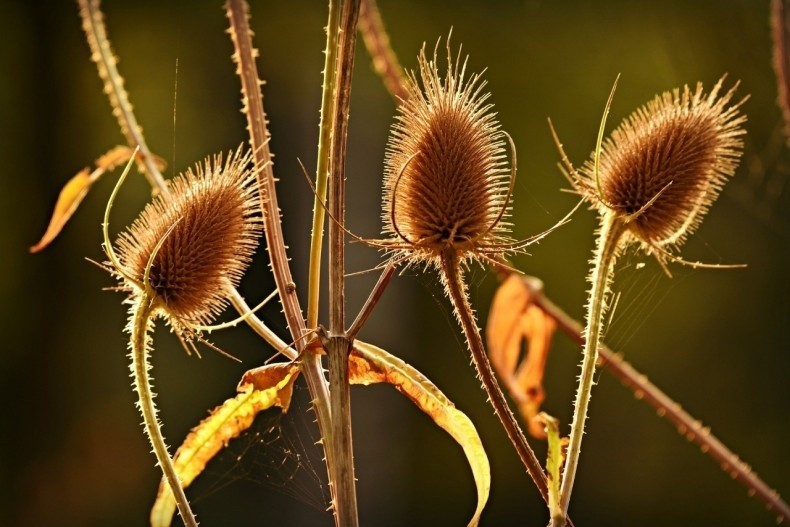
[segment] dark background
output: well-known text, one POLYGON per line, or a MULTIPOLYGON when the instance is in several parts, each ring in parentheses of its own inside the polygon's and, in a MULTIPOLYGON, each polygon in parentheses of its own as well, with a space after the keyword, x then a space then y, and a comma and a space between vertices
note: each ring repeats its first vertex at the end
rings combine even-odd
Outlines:
MULTIPOLYGON (((615 75, 622 74, 608 129, 658 92, 701 80, 708 88, 726 71, 751 98, 743 108, 749 117, 743 162, 703 224, 682 250, 687 259, 750 264, 746 270, 720 271, 673 268, 674 279, 663 276, 655 262, 631 251, 618 268, 615 289, 623 293, 606 340, 718 435, 780 493, 790 495, 788 387, 790 340, 790 195, 784 188, 789 170, 771 65, 768 2, 755 0, 430 2, 382 0, 381 7, 401 62, 413 69, 419 47, 453 31, 453 43, 463 45, 473 71, 484 69, 502 125, 515 139, 520 159, 514 218, 516 236, 525 237, 551 225, 572 206, 545 120, 551 115, 572 159, 579 165, 592 151, 602 109, 615 75)), ((100 291, 114 282, 82 257, 100 259, 100 220, 116 175, 100 180, 54 246, 35 256, 26 252, 44 230, 59 189, 72 175, 122 139, 101 88, 72 2, 0 2, 0 343, 0 388, 5 412, 0 447, 0 525, 144 525, 159 477, 133 405, 123 329, 127 315, 118 293, 100 291)), ((578 525, 774 525, 775 517, 716 465, 604 371, 598 378, 571 511, 578 525)), ((149 145, 179 172, 209 154, 235 147, 246 138, 221 2, 107 2, 108 30, 149 145)), ((475 506, 474 484, 459 447, 393 389, 379 385, 351 390, 362 525, 465 525, 475 506)), ((492 462, 493 486, 483 525, 546 525, 547 514, 485 400, 435 275, 410 271, 395 280, 362 336, 417 366, 475 421, 492 462)), ((326 10, 322 2, 253 2, 252 9, 279 186, 295 281, 304 294, 312 197, 300 174, 297 156, 314 172, 326 10)), ((267 445, 251 433, 242 438, 188 490, 202 525, 332 525, 313 475, 325 478, 304 387, 288 416, 262 415, 255 429, 275 443, 267 445), (289 444, 302 454, 280 455, 289 444)), ((173 336, 161 328, 155 335, 154 373, 166 435, 173 446, 215 405, 232 395, 241 373, 272 355, 246 327, 214 335, 216 343, 245 361, 242 366, 206 349, 202 359, 186 356, 173 336)), ((348 222, 362 236, 379 236, 382 156, 395 108, 360 46, 352 96, 348 170, 348 222)), ((582 209, 571 222, 514 263, 545 281, 548 295, 576 318, 582 319, 595 216, 582 209)), ((568 338, 559 336, 548 364, 546 410, 561 419, 567 434, 579 354, 568 338)), ((129 179, 112 213, 114 233, 130 222, 150 195, 143 177, 129 179)), ((497 278, 475 267, 469 278, 474 305, 484 321, 497 278)), ((272 283, 262 256, 241 285, 251 303, 271 291, 272 283)), ((371 274, 349 280, 349 318, 357 310, 376 277, 371 274)), ((348 271, 370 268, 381 258, 371 248, 352 246, 348 271)), ((263 316, 283 337, 287 334, 278 308, 270 307, 263 316)))

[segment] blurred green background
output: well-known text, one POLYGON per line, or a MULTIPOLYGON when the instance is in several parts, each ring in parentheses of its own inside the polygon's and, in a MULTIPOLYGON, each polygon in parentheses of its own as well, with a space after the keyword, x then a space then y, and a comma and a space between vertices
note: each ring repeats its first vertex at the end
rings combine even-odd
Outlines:
MULTIPOLYGON (((592 150, 603 105, 616 74, 622 74, 609 129, 656 93, 699 80, 709 87, 726 71, 751 98, 743 108, 749 117, 743 162, 702 226, 682 250, 687 259, 750 264, 736 271, 688 270, 674 266, 671 280, 650 260, 632 252, 621 261, 614 287, 623 293, 606 340, 711 429, 784 496, 790 495, 790 388, 790 193, 786 189, 790 161, 783 143, 771 57, 767 0, 517 1, 380 1, 396 52, 406 67, 414 68, 419 47, 453 31, 453 42, 463 45, 473 71, 484 69, 501 122, 517 144, 520 159, 514 218, 516 236, 525 237, 551 225, 572 207, 545 120, 551 115, 571 159, 580 164, 592 150)), ((44 230, 59 189, 73 174, 122 140, 91 61, 73 2, 0 2, 0 209, 0 388, 5 411, 0 458, 0 525, 125 526, 145 524, 159 478, 133 406, 123 329, 127 314, 120 295, 100 290, 114 281, 82 258, 101 259, 99 222, 115 176, 99 181, 55 245, 36 256, 26 252, 44 230)), ((773 525, 776 517, 606 372, 599 373, 571 512, 578 525, 773 525)), ((246 136, 221 1, 106 1, 109 33, 149 145, 179 172, 209 154, 236 147, 246 136)), ((381 386, 352 389, 354 434, 362 525, 465 525, 474 508, 474 487, 460 448, 393 389, 381 386)), ((431 378, 477 425, 492 463, 493 486, 483 525, 546 525, 548 515, 486 402, 436 277, 409 270, 394 281, 361 337, 407 360, 431 378)), ((326 8, 322 2, 252 2, 252 24, 256 34, 285 225, 297 285, 304 291, 312 196, 300 173, 297 157, 314 172, 326 8)), ((304 387, 289 415, 262 415, 255 430, 239 441, 188 491, 202 525, 331 525, 322 464, 304 387)), ((173 446, 215 405, 232 395, 241 372, 268 359, 272 352, 244 327, 215 335, 215 343, 245 361, 240 365, 206 349, 202 359, 187 356, 172 335, 160 328, 155 337, 154 373, 166 435, 173 446)), ((395 108, 360 45, 352 95, 348 167, 348 224, 359 235, 378 236, 383 151, 395 108)), ((545 281, 547 294, 576 318, 582 318, 595 217, 583 209, 568 224, 514 263, 545 281)), ((547 367, 545 409, 568 424, 579 355, 568 339, 558 335, 547 367)), ((150 195, 143 177, 129 180, 112 214, 115 233, 132 220, 150 195)), ((470 273, 470 290, 482 322, 498 281, 477 267, 470 273)), ((273 288, 263 255, 241 285, 246 297, 255 302, 273 288)), ((371 274, 349 280, 348 317, 359 308, 376 277, 371 274)), ((371 268, 381 257, 370 248, 351 246, 348 271, 371 268)), ((283 337, 286 333, 278 307, 270 307, 263 316, 283 337)))

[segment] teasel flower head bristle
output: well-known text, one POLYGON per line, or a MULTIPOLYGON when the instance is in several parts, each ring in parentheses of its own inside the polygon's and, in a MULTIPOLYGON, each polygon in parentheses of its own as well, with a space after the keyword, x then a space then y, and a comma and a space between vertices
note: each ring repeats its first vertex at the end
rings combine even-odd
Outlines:
POLYGON ((225 307, 228 286, 237 286, 257 247, 262 228, 260 206, 254 172, 249 168, 250 156, 240 149, 223 159, 220 154, 171 181, 169 198, 159 195, 147 206, 129 228, 118 237, 118 261, 121 267, 116 273, 121 277, 122 285, 134 295, 146 287, 156 300, 162 312, 176 331, 195 325, 209 324, 225 307), (143 282, 147 274, 149 283, 143 282))
POLYGON ((603 212, 609 212, 627 222, 627 239, 638 241, 649 252, 655 253, 659 260, 674 248, 679 247, 696 228, 728 179, 733 175, 742 152, 745 116, 740 113, 740 107, 745 100, 731 104, 738 83, 722 95, 723 76, 706 96, 700 82, 693 92, 688 86, 660 95, 625 119, 601 146, 597 182, 594 160, 589 160, 576 175, 577 188, 603 212))
POLYGON ((486 83, 479 74, 466 75, 466 62, 459 53, 454 60, 447 40, 447 69, 443 78, 439 72, 437 62, 438 42, 432 59, 427 58, 424 45, 419 56, 419 77, 412 71, 408 77, 407 88, 408 96, 401 102, 387 147, 383 212, 384 230, 394 257, 401 257, 409 263, 437 264, 440 254, 449 246, 463 259, 475 259, 485 254, 494 255, 503 253, 501 246, 507 242, 508 223, 502 220, 508 216, 511 174, 504 147, 507 136, 501 129, 484 90, 486 83))
POLYGON ((606 141, 602 141, 606 118, 615 92, 613 87, 601 124, 596 148, 592 159, 576 172, 563 152, 563 161, 578 191, 600 211, 600 222, 591 270, 582 363, 560 492, 559 507, 553 513, 553 524, 565 525, 580 456, 581 447, 602 336, 605 331, 604 316, 609 308, 614 267, 620 252, 631 243, 639 243, 648 254, 653 254, 669 276, 666 260, 696 267, 734 268, 740 265, 711 265, 687 261, 672 254, 697 227, 726 182, 734 173, 741 154, 744 116, 739 113, 744 100, 731 104, 737 84, 721 96, 723 77, 706 96, 700 83, 693 92, 688 86, 660 95, 625 119, 606 141))

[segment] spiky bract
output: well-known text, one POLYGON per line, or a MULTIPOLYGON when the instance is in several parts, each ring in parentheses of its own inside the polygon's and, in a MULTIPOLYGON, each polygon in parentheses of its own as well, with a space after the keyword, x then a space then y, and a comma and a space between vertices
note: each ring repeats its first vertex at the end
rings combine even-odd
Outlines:
POLYGON ((385 223, 384 234, 390 236, 394 252, 403 254, 410 263, 422 261, 437 264, 441 252, 450 244, 462 259, 475 258, 479 252, 497 252, 491 247, 506 241, 506 224, 500 215, 506 204, 510 169, 504 152, 503 133, 487 100, 490 95, 482 92, 486 84, 479 73, 466 77, 466 59, 462 63, 460 54, 454 61, 448 42, 447 51, 447 70, 443 79, 438 71, 436 49, 432 61, 426 57, 424 45, 419 56, 419 81, 414 71, 409 75, 407 87, 408 97, 402 101, 387 145, 383 218, 385 223))
POLYGON ((257 246, 262 229, 257 188, 253 171, 248 168, 250 158, 241 148, 224 160, 218 155, 173 180, 170 186, 170 197, 159 196, 149 203, 127 231, 123 232, 118 239, 118 253, 123 273, 135 282, 124 284, 138 294, 141 286, 153 291, 155 299, 173 326, 209 323, 225 307, 228 285, 237 286, 257 246), (142 283, 152 253, 161 240, 161 245, 151 262, 148 285, 142 283))
POLYGON ((593 160, 585 164, 577 181, 588 198, 604 212, 608 210, 628 222, 628 233, 647 249, 669 249, 679 246, 696 228, 725 183, 734 173, 741 154, 744 116, 738 112, 743 101, 729 105, 738 84, 721 96, 722 78, 706 96, 700 82, 693 92, 688 86, 660 95, 625 119, 603 144, 600 156, 599 180, 600 188, 596 187, 593 160))

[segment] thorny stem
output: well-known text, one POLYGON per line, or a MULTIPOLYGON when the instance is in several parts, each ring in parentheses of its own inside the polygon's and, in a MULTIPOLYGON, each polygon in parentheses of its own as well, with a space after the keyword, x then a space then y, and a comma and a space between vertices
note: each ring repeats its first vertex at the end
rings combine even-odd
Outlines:
MULTIPOLYGON (((475 321, 461 277, 460 265, 457 254, 449 249, 442 259, 442 274, 447 284, 447 288, 457 316, 465 333, 475 366, 492 405, 510 440, 544 500, 548 503, 548 493, 546 477, 539 462, 508 405, 493 372, 475 321)), ((405 99, 407 95, 405 76, 396 55, 389 44, 389 37, 383 25, 375 0, 362 0, 362 11, 359 29, 362 33, 367 49, 373 60, 375 68, 390 93, 396 101, 405 99)), ((568 525, 573 525, 568 517, 568 525)))
MULTIPOLYGON (((598 350, 601 364, 637 397, 656 409, 658 413, 677 426, 678 432, 699 446, 701 450, 717 461, 725 471, 742 484, 768 507, 779 515, 778 522, 790 517, 790 506, 747 465, 733 452, 714 436, 709 429, 683 409, 681 406, 616 353, 601 343, 598 350)), ((558 327, 580 346, 584 344, 584 328, 544 295, 539 280, 529 277, 523 277, 531 291, 530 301, 556 322, 558 327)))
MULTIPOLYGON (((745 463, 731 450, 713 435, 708 428, 688 413, 676 402, 615 352, 601 343, 598 350, 601 364, 634 393, 637 398, 642 399, 678 427, 678 431, 689 440, 699 445, 703 453, 708 453, 736 480, 742 484, 769 508, 778 513, 778 524, 790 517, 790 506, 745 463)), ((396 100, 405 93, 405 82, 397 57, 389 45, 390 40, 383 25, 375 0, 362 0, 360 27, 367 49, 372 58, 376 70, 390 93, 396 100)), ((787 63, 785 8, 785 0, 772 0, 772 27, 774 43, 774 64, 780 92, 780 103, 789 130, 790 124, 790 86, 787 63)), ((559 328, 583 347, 584 342, 583 327, 542 294, 536 287, 531 301, 557 322, 559 328)), ((524 277, 531 285, 539 281, 524 277)), ((506 273, 511 271, 503 268, 506 273)))
POLYGON ((330 163, 332 126, 335 118, 332 104, 336 86, 336 61, 337 43, 340 26, 340 16, 339 1, 329 0, 329 11, 327 27, 327 41, 325 53, 324 75, 320 119, 313 218, 308 275, 308 285, 307 327, 314 328, 318 322, 321 273, 321 260, 325 214, 323 203, 326 199, 328 172, 330 163))
MULTIPOLYGON (((92 53, 91 58, 96 64, 114 114, 130 148, 138 147, 144 169, 144 173, 154 192, 158 192, 167 199, 170 195, 169 189, 159 170, 135 116, 121 77, 117 69, 117 62, 108 39, 99 0, 79 0, 80 14, 88 43, 92 53)), ((169 486, 175 498, 180 513, 186 525, 193 526, 197 524, 174 468, 161 432, 148 376, 147 349, 148 327, 150 323, 150 299, 145 294, 139 301, 132 329, 132 368, 135 375, 135 388, 140 399, 139 405, 144 417, 147 433, 169 486)), ((232 299, 241 298, 235 288, 228 288, 232 299)), ((259 320, 253 314, 251 324, 259 320)))
MULTIPOLYGON (((92 53, 92 58, 97 65, 100 76, 105 81, 105 91, 108 95, 113 112, 116 116, 130 148, 140 147, 139 155, 142 159, 146 174, 153 190, 169 197, 169 189, 157 166, 153 155, 147 147, 142 130, 137 123, 133 110, 123 86, 123 80, 117 70, 115 57, 111 50, 98 0, 80 0, 80 13, 92 53)), ((288 348, 285 344, 280 345, 274 344, 282 341, 252 313, 245 320, 253 329, 273 346, 279 349, 288 348)), ((228 298, 241 314, 249 313, 249 308, 235 287, 228 287, 228 298)), ((292 361, 296 357, 289 357, 292 361)))
POLYGON ((148 343, 152 316, 155 309, 155 297, 144 291, 137 300, 134 307, 130 326, 131 336, 130 345, 131 367, 134 378, 134 386, 138 396, 138 406, 142 413, 145 429, 159 464, 173 494, 180 514, 185 524, 189 527, 197 527, 197 522, 192 512, 180 480, 177 474, 163 437, 160 426, 149 376, 150 365, 148 361, 148 343))
MULTIPOLYGON (((303 354, 301 364, 311 395, 324 447, 328 475, 330 483, 339 477, 332 446, 335 440, 332 432, 330 411, 328 403, 329 395, 322 368, 320 355, 306 348, 302 338, 306 331, 305 322, 302 316, 295 286, 292 280, 283 238, 271 159, 268 144, 268 133, 260 88, 260 83, 254 58, 258 54, 252 45, 248 16, 248 6, 244 0, 229 0, 226 5, 226 12, 231 25, 229 30, 235 49, 233 56, 241 82, 244 105, 257 173, 264 219, 266 243, 276 284, 292 338, 296 343, 297 351, 303 354)), ((336 500, 336 488, 332 485, 333 500, 336 500)), ((342 520, 335 510, 335 518, 338 523, 342 520)))
POLYGON ((260 83, 254 58, 258 54, 252 45, 248 19, 248 5, 242 0, 229 0, 226 5, 227 13, 231 26, 229 31, 233 42, 235 51, 233 57, 238 67, 237 72, 241 81, 244 107, 243 111, 247 117, 250 140, 254 155, 264 221, 266 244, 271 261, 271 266, 289 329, 295 341, 306 331, 305 326, 289 267, 281 225, 270 152, 268 144, 269 137, 260 89, 260 83))
POLYGON ((597 247, 593 261, 594 267, 590 278, 592 285, 589 295, 587 322, 583 355, 582 370, 577 391, 572 424, 561 488, 560 508, 562 517, 551 519, 555 527, 563 527, 566 523, 569 503, 576 474, 584 429, 593 381, 603 323, 603 317, 607 307, 606 299, 621 238, 625 230, 625 224, 618 220, 612 212, 608 212, 603 218, 598 237, 597 247))
POLYGON ((366 47, 372 59, 374 68, 384 82, 387 89, 396 101, 406 99, 408 95, 404 73, 396 55, 391 47, 389 37, 384 27, 378 7, 375 0, 361 0, 359 27, 366 47))
MULTIPOLYGON (((117 69, 115 56, 112 52, 98 0, 79 0, 81 16, 89 45, 100 76, 105 83, 105 91, 108 95, 113 112, 116 116, 130 148, 140 147, 139 155, 142 159, 147 177, 154 191, 169 197, 169 189, 157 166, 154 157, 148 148, 141 128, 137 123, 132 106, 123 85, 123 80, 117 69)), ((272 342, 283 342, 253 314, 244 320, 270 344, 282 350, 285 345, 278 346, 272 342)), ((249 312, 249 307, 239 309, 240 305, 247 305, 234 287, 228 287, 228 297, 241 315, 249 312)))
POLYGON ((357 22, 359 14, 359 0, 343 0, 340 21, 338 51, 335 68, 337 84, 332 103, 331 163, 329 176, 330 194, 329 208, 334 221, 329 223, 329 319, 330 345, 328 351, 330 404, 334 441, 330 448, 334 448, 339 479, 334 480, 336 519, 341 527, 355 527, 359 525, 354 471, 348 362, 351 345, 345 330, 344 220, 345 206, 345 164, 347 135, 357 22))
POLYGON ((122 132, 125 136, 130 147, 133 148, 139 145, 144 167, 144 173, 153 188, 169 199, 170 192, 161 174, 146 143, 141 129, 136 120, 131 103, 124 88, 124 82, 117 69, 117 62, 107 37, 99 0, 79 0, 80 11, 83 27, 91 52, 91 58, 97 65, 99 74, 104 83, 104 90, 110 101, 113 113, 117 119, 122 132))
MULTIPOLYGON (((137 122, 123 86, 123 81, 116 68, 116 63, 103 22, 98 0, 80 0, 80 12, 94 61, 103 80, 114 113, 131 148, 139 145, 147 178, 154 189, 165 196, 169 196, 169 190, 158 169, 137 122)), ((320 430, 325 442, 332 442, 328 401, 329 397, 328 390, 323 374, 320 355, 308 350, 303 354, 301 362, 320 430)), ((278 290, 282 299, 293 298, 297 305, 282 300, 287 317, 292 336, 301 351, 304 344, 301 337, 306 331, 295 294, 286 296, 282 292, 294 289, 289 279, 283 289, 282 275, 275 274, 278 290)), ((245 319, 249 325, 277 350, 294 361, 300 353, 288 346, 253 314, 245 319)), ((290 276, 284 253, 284 243, 279 223, 274 221, 271 229, 266 225, 267 245, 282 248, 277 253, 279 262, 285 261, 286 278, 290 276), (271 244, 269 232, 275 233, 272 237, 280 240, 271 244)), ((247 53, 239 59, 252 64, 252 75, 242 78, 242 89, 246 88, 243 81, 253 78, 252 86, 258 82, 246 18, 244 24, 246 28, 247 53)), ((264 187, 260 182, 261 176, 258 170, 259 184, 265 218, 280 217, 275 201, 274 209, 276 216, 267 210, 263 196, 275 196, 273 189, 273 176, 269 162, 267 180, 272 182, 272 193, 264 194, 264 187)), ((235 288, 228 287, 228 295, 232 303, 241 314, 249 312, 249 307, 235 288)), ((263 133, 258 132, 256 137, 267 138, 260 91, 256 89, 260 114, 255 126, 250 122, 249 129, 263 127, 263 133)), ((332 452, 325 448, 329 481, 333 479, 334 469, 332 452)), ((246 9, 236 5, 229 7, 246 16, 246 9)), ((256 163, 260 166, 258 159, 261 151, 256 150, 256 163)), ((266 158, 271 159, 266 144, 266 158)), ((273 255, 273 267, 278 268, 273 255)), ((252 132, 251 141, 255 144, 252 132)))
POLYGON ((477 372, 497 416, 544 500, 548 501, 548 495, 546 477, 541 465, 527 441, 506 401, 492 369, 469 303, 457 253, 451 248, 447 248, 441 258, 441 266, 443 278, 457 317, 465 334, 477 372))

